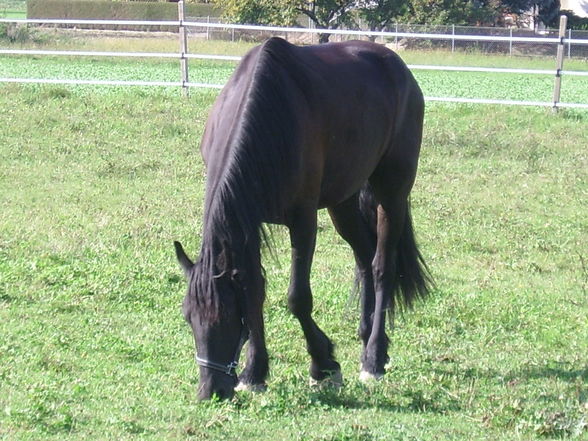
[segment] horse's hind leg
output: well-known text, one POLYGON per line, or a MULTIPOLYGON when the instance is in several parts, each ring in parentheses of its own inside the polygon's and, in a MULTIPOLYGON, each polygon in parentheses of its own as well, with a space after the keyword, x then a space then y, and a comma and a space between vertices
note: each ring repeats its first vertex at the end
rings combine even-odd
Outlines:
POLYGON ((371 264, 375 254, 376 244, 376 238, 375 233, 361 213, 358 193, 350 198, 337 206, 329 208, 329 214, 338 233, 353 248, 356 264, 356 278, 360 289, 361 315, 359 329, 359 335, 363 343, 364 351, 371 335, 375 303, 374 287, 371 264))
POLYGON ((362 372, 360 378, 366 380, 370 378, 381 378, 385 371, 384 367, 388 360, 387 350, 388 346, 388 340, 385 327, 385 318, 387 310, 393 318, 395 303, 395 293, 399 291, 399 284, 403 275, 399 273, 398 261, 400 240, 405 230, 408 212, 408 199, 416 174, 416 155, 418 155, 418 147, 410 148, 420 145, 420 137, 413 138, 419 144, 411 144, 408 137, 404 137, 402 145, 406 148, 400 151, 401 155, 396 156, 392 155, 385 157, 369 180, 372 189, 379 204, 377 210, 377 243, 375 256, 372 263, 372 270, 374 279, 375 297, 374 319, 371 334, 363 358, 362 372))
POLYGON ((372 378, 381 378, 385 371, 385 365, 389 360, 387 352, 389 340, 386 334, 385 321, 387 310, 393 317, 394 311, 394 300, 395 266, 398 240, 405 219, 406 199, 393 201, 389 199, 378 206, 377 241, 376 253, 372 264, 375 292, 375 299, 374 316, 371 333, 362 358, 362 371, 359 379, 365 380, 372 378))
POLYGON ((291 275, 288 298, 288 304, 291 311, 300 322, 307 344, 307 349, 311 357, 310 375, 313 380, 320 381, 331 377, 335 383, 340 383, 340 365, 335 361, 333 353, 333 344, 316 324, 311 315, 313 306, 312 294, 310 286, 310 274, 316 239, 317 221, 316 206, 293 211, 288 219, 292 249, 292 258, 291 275))

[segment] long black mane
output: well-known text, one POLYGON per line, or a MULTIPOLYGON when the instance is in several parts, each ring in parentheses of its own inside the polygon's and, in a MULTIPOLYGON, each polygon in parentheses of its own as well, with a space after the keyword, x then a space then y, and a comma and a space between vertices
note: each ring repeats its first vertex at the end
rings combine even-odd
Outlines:
POLYGON ((222 296, 232 295, 237 290, 244 297, 236 300, 247 304, 256 303, 263 299, 250 297, 263 293, 263 289, 246 289, 253 283, 263 281, 261 274, 260 243, 268 236, 262 226, 262 222, 282 215, 280 197, 289 168, 294 166, 292 153, 299 137, 292 103, 292 73, 287 70, 291 46, 281 39, 270 39, 246 60, 235 73, 226 88, 237 82, 244 75, 251 75, 251 80, 247 84, 243 103, 233 103, 230 98, 223 101, 225 105, 215 108, 208 124, 215 124, 215 118, 234 119, 237 127, 226 142, 204 137, 203 141, 212 143, 201 148, 208 151, 207 167, 217 167, 220 172, 207 182, 201 256, 190 281, 190 291, 201 313, 214 321, 222 315, 221 306, 226 300, 222 296), (234 283, 237 289, 226 289, 226 283, 234 283))

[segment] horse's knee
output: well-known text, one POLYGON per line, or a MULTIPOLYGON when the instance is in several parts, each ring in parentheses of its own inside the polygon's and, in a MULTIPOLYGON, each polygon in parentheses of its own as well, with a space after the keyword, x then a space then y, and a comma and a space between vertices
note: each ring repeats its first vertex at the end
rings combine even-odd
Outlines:
POLYGON ((359 326, 358 333, 359 336, 364 343, 366 346, 372 331, 371 323, 366 323, 365 321, 361 321, 359 326))
POLYGON ((291 289, 288 296, 288 307, 291 312, 294 316, 298 318, 305 317, 310 315, 312 311, 312 299, 310 291, 310 288, 302 290, 303 289, 291 289))

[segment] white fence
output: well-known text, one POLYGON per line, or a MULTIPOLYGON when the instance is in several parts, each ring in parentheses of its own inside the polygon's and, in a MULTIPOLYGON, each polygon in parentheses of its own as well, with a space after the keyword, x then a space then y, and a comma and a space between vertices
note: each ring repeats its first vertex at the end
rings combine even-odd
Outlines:
MULTIPOLYGON (((185 41, 185 30, 190 29, 201 29, 205 32, 215 29, 262 32, 268 34, 289 35, 293 34, 324 33, 353 38, 364 37, 378 37, 388 39, 422 39, 432 41, 438 40, 492 42, 500 42, 524 44, 550 44, 557 48, 558 56, 553 69, 519 69, 453 66, 409 65, 412 70, 438 70, 466 72, 512 73, 530 75, 549 75, 554 77, 554 94, 553 101, 527 101, 484 99, 476 98, 426 97, 426 101, 441 102, 494 104, 551 107, 555 109, 560 107, 588 109, 588 103, 566 103, 560 102, 559 90, 562 76, 588 76, 588 71, 567 71, 563 69, 563 57, 565 45, 588 45, 588 39, 576 39, 572 41, 566 36, 565 21, 558 37, 528 37, 469 35, 402 32, 379 32, 276 27, 268 26, 235 25, 205 22, 194 22, 182 20, 172 21, 97 20, 20 20, 0 19, 0 23, 30 24, 70 26, 88 25, 141 26, 162 26, 180 30, 180 51, 176 53, 114 52, 10 49, 0 49, 0 55, 47 56, 66 56, 169 58, 180 60, 182 80, 174 82, 162 81, 129 81, 77 80, 34 78, 0 78, 0 82, 13 83, 29 83, 133 86, 171 86, 182 87, 186 93, 190 87, 220 89, 224 85, 189 82, 188 59, 207 59, 237 62, 241 57, 230 56, 195 54, 189 53, 185 41)), ((179 2, 179 17, 183 17, 183 2, 179 2)))
MULTIPOLYGON (((433 41, 420 40, 420 43, 411 43, 407 48, 441 49, 453 52, 460 51, 472 51, 479 53, 501 54, 512 56, 555 56, 556 50, 552 43, 542 44, 542 37, 558 37, 558 29, 546 29, 539 32, 526 28, 518 28, 442 25, 421 25, 397 23, 393 23, 381 30, 393 35, 431 34, 448 36, 442 40, 438 39, 433 41), (476 41, 460 39, 459 35, 489 37, 484 41, 476 41), (533 40, 522 43, 518 43, 514 40, 519 37, 528 37, 533 40)), ((588 30, 576 30, 568 29, 565 42, 567 58, 577 57, 581 59, 588 58, 588 45, 574 44, 577 40, 588 39, 588 30)), ((208 27, 204 33, 207 39, 221 39, 234 41, 244 37, 234 29, 212 28, 208 27)), ((228 23, 217 17, 191 17, 186 21, 213 23, 228 23)), ((368 31, 360 19, 359 30, 364 34, 368 31)), ((345 38, 345 36, 335 34, 330 41, 337 41, 345 38)), ((401 43, 401 39, 395 36, 392 42, 396 44, 401 43)), ((309 20, 308 28, 314 29, 313 23, 309 20)), ((313 42, 318 42, 318 37, 314 37, 313 42)))

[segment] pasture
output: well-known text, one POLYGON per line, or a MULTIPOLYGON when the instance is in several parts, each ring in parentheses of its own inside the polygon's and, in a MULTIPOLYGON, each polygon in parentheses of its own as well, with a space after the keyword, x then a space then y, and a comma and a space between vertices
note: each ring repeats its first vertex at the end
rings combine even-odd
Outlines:
MULTIPOLYGON (((142 81, 180 81, 179 60, 167 59, 130 59, 95 57, 15 56, 1 56, 0 61, 0 77, 17 78, 43 78, 142 81)), ((465 72, 415 70, 414 73, 426 96, 551 102, 552 98, 554 78, 550 75, 507 73, 465 72)), ((95 33, 73 33, 66 31, 38 30, 31 28, 21 32, 20 40, 2 43, 7 48, 25 48, 94 51, 153 52, 178 52, 178 42, 173 35, 144 38, 122 36, 115 32, 109 37, 96 38, 95 33)), ((555 57, 514 57, 464 52, 448 53, 444 51, 401 51, 401 55, 408 64, 541 69, 555 69, 555 57)), ((190 81, 214 84, 224 84, 234 69, 236 62, 202 60, 190 59, 190 81)), ((194 54, 241 55, 255 44, 240 42, 204 41, 192 38, 189 43, 189 51, 194 54)), ((561 101, 571 103, 588 103, 588 82, 584 76, 568 76, 564 74, 561 101)), ((564 70, 588 71, 588 61, 580 59, 565 59, 564 70)), ((170 88, 171 93, 178 92, 170 88)))
MULTIPOLYGON (((470 440, 586 439, 588 435, 588 228, 586 205, 588 190, 588 113, 500 107, 429 104, 426 114, 424 146, 412 200, 416 236, 438 285, 432 297, 398 318, 391 342, 389 371, 383 381, 367 387, 357 380, 360 343, 356 333, 359 306, 352 295, 353 263, 349 248, 336 234, 326 213, 321 213, 313 273, 316 319, 335 342, 346 385, 339 391, 310 389, 307 376, 308 359, 299 325, 286 308, 290 248, 284 229, 275 228, 276 257, 265 255, 268 294, 265 311, 271 372, 266 394, 239 393, 232 402, 196 403, 197 375, 191 333, 179 312, 185 286, 171 243, 179 239, 193 256, 199 250, 204 176, 198 145, 204 122, 217 92, 193 91, 189 99, 181 99, 177 90, 0 85, 0 404, 0 438, 14 440, 108 439, 345 440, 470 440)), ((92 73, 100 72, 103 61, 92 60, 92 73)), ((143 63, 145 72, 166 62, 143 63)), ((0 69, 18 59, 4 58, 0 69)), ((444 81, 434 80, 431 87, 443 88, 444 81)), ((35 64, 35 72, 53 62, 35 64)))
POLYGON ((0 18, 22 19, 26 18, 26 2, 19 0, 0 0, 0 18))

